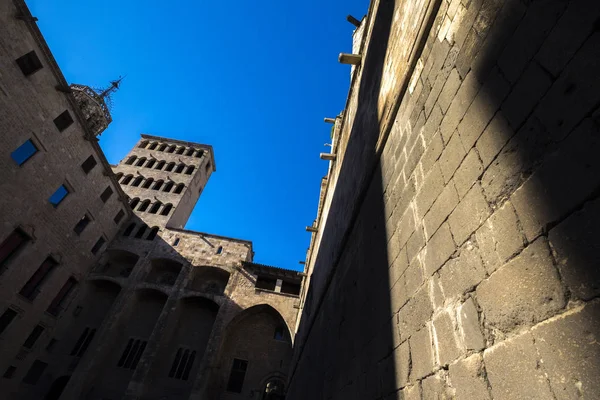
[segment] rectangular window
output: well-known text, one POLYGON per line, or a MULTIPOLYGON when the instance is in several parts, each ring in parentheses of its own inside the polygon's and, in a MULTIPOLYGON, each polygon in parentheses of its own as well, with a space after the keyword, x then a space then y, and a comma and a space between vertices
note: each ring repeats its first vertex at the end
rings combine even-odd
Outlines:
POLYGON ((71 356, 82 357, 88 347, 96 332, 96 329, 92 329, 88 327, 86 327, 76 343, 70 354, 71 356))
POLYGON ((100 198, 102 201, 102 202, 106 203, 113 193, 113 191, 111 187, 110 186, 106 188, 101 195, 100 198))
POLYGON ((179 348, 177 352, 168 376, 172 378, 184 380, 188 380, 191 369, 195 360, 196 355, 196 351, 191 350, 189 349, 179 348))
POLYGON ((64 184, 59 187, 49 199, 49 202, 55 207, 57 207, 64 199, 69 193, 69 191, 65 185, 64 184))
POLYGON ((300 287, 301 287, 300 283, 295 283, 283 281, 281 287, 281 292, 290 294, 299 295, 300 293, 300 287))
POLYGON ((8 263, 16 254, 30 239, 24 232, 19 229, 15 229, 0 245, 0 272, 5 268, 8 263))
POLYGON ((17 315, 16 311, 10 308, 9 308, 5 310, 5 311, 0 317, 0 334, 2 334, 11 323, 17 315))
POLYGON ((52 258, 48 257, 44 261, 19 292, 22 296, 30 300, 34 300, 39 293, 39 288, 47 278, 51 272, 58 264, 52 258))
POLYGON ((16 371, 16 367, 14 366, 9 366, 3 375, 3 378, 10 379, 13 377, 16 371))
POLYGON ((97 165, 97 161, 95 159, 91 154, 82 164, 81 167, 85 174, 87 174, 97 165))
POLYGON ((20 166, 22 165, 35 154, 40 150, 37 147, 32 141, 33 140, 29 139, 26 141, 11 153, 12 159, 20 166))
POLYGON ((80 235, 87 226, 91 220, 88 215, 84 215, 78 222, 74 228, 74 232, 78 235, 80 235))
POLYGON ((35 360, 31 367, 21 382, 25 383, 35 385, 41 376, 48 365, 48 364, 43 362, 39 360, 35 360))
POLYGON ((104 244, 106 240, 105 241, 104 237, 100 237, 95 244, 91 250, 92 254, 96 255, 100 249, 101 249, 104 244))
POLYGON ((32 348, 35 343, 39 338, 43 332, 45 328, 41 325, 37 325, 33 330, 25 341, 23 345, 23 347, 30 349, 32 348))
POLYGON ((237 393, 241 393, 246 372, 247 369, 248 361, 238 359, 234 359, 232 367, 227 386, 227 391, 237 393))
POLYGON ((66 129, 74 122, 68 110, 66 110, 54 119, 54 123, 57 128, 60 132, 64 131, 66 129))
POLYGON ((72 277, 70 277, 57 294, 46 311, 50 314, 54 316, 58 316, 63 309, 64 304, 74 289, 78 281, 72 277))
POLYGON ((274 291, 276 286, 276 280, 277 279, 258 276, 256 280, 255 287, 261 289, 269 290, 274 291))
POLYGON ((135 370, 140 359, 144 351, 147 344, 147 341, 131 338, 128 343, 121 356, 118 362, 117 366, 127 369, 135 370))
POLYGON ((24 75, 28 76, 34 73, 43 68, 43 66, 37 55, 34 50, 16 59, 16 62, 19 67, 24 75))
POLYGON ((124 216, 125 215, 123 210, 121 210, 115 215, 114 220, 115 224, 117 224, 121 221, 124 216))

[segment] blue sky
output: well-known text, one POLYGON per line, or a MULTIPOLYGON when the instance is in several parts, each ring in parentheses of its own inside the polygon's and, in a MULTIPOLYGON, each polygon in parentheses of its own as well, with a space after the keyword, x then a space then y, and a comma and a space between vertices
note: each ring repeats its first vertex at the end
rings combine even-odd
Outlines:
POLYGON ((323 124, 323 117, 333 117, 343 109, 349 85, 349 66, 337 64, 337 53, 350 51, 353 26, 344 19, 348 13, 362 19, 368 9, 368 0, 251 1, 121 1, 29 0, 28 4, 68 82, 103 86, 120 75, 127 75, 120 91, 114 95, 113 124, 102 134, 100 142, 110 163, 117 163, 144 133, 214 145, 217 167, 185 228, 254 241, 255 262, 301 270, 310 237, 304 228, 315 219, 321 177, 326 174, 327 162, 319 159, 319 152, 328 151, 330 125, 323 124))

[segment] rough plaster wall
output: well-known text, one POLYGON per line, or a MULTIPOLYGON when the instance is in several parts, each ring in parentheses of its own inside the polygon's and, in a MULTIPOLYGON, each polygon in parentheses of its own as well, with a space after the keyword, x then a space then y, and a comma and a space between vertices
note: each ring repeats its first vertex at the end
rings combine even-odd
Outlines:
MULTIPOLYGON (((393 12, 407 3, 399 1, 374 4, 370 17, 371 33, 359 79, 351 90, 344 129, 354 129, 347 139, 335 190, 328 193, 324 212, 329 213, 317 253, 311 284, 297 337, 288 398, 374 399, 417 398, 593 398, 598 394, 600 315, 597 263, 599 148, 598 112, 600 81, 598 77, 600 35, 597 31, 600 4, 592 1, 441 0, 426 43, 416 54, 418 58, 407 89, 398 100, 388 95, 391 85, 385 71, 402 62, 405 51, 392 45, 404 26, 393 12), (393 102, 389 134, 379 152, 374 144, 378 137, 387 135, 386 122, 370 124, 370 115, 393 102), (369 69, 385 76, 380 86, 376 76, 366 82, 370 63, 385 60, 386 67, 369 69), (362 101, 351 97, 364 89, 369 91, 362 101), (381 51, 387 57, 369 57, 381 51)), ((398 45, 419 49, 412 39, 398 45)))

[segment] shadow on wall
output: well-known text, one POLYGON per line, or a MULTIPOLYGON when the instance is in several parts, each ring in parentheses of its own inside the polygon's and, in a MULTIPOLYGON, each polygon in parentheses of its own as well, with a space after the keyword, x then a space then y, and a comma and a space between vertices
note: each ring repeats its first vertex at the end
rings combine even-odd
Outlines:
POLYGON ((288 399, 321 398, 377 399, 405 387, 404 396, 423 391, 423 398, 449 390, 464 396, 472 387, 482 388, 485 397, 503 390, 516 395, 516 385, 538 396, 562 392, 576 398, 577 393, 597 393, 600 389, 593 377, 600 373, 600 355, 588 338, 599 336, 600 250, 597 239, 600 232, 600 145, 599 140, 600 68, 600 3, 590 0, 554 1, 482 0, 438 2, 439 14, 422 53, 432 59, 417 68, 416 90, 400 94, 410 104, 391 106, 392 119, 400 106, 399 138, 387 141, 385 152, 396 164, 384 171, 374 150, 383 125, 378 116, 388 100, 383 94, 391 76, 382 77, 384 62, 392 49, 394 9, 405 1, 381 1, 373 16, 375 23, 362 71, 355 118, 321 244, 300 328, 288 399), (468 298, 477 309, 475 327, 484 334, 479 345, 454 344, 455 320, 452 316, 446 337, 441 322, 445 311, 468 298), (488 370, 486 377, 462 381, 447 364, 524 332, 522 348, 512 343, 494 357, 474 355, 474 371, 488 370), (466 253, 477 254, 478 270, 466 271, 466 253), (442 183, 434 196, 429 178, 437 168, 442 183), (566 311, 564 323, 558 319, 530 331, 533 325, 566 311), (538 377, 548 385, 530 384, 527 377, 538 377), (440 272, 454 274, 454 282, 445 281, 440 272), (548 378, 530 366, 539 364, 548 378), (324 286, 322 299, 314 290, 324 286), (429 204, 420 200, 431 194, 429 204), (440 278, 446 292, 439 292, 440 278), (451 299, 450 290, 461 292, 451 299), (509 370, 526 371, 514 376, 509 370))

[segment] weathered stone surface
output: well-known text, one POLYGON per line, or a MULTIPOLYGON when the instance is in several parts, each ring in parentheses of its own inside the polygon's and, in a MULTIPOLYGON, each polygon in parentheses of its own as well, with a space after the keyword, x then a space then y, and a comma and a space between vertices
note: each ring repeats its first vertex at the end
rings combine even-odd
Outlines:
POLYGON ((428 175, 432 168, 432 167, 439 158, 442 152, 444 145, 440 135, 439 131, 434 134, 425 151, 422 157, 421 162, 421 168, 424 175, 428 175))
POLYGON ((427 284, 418 289, 414 295, 405 306, 401 308, 398 314, 398 323, 399 329, 402 339, 407 338, 423 326, 430 320, 433 310, 432 304, 429 296, 427 284))
POLYGON ((439 271, 440 281, 444 295, 448 300, 460 296, 480 283, 486 277, 486 272, 483 266, 477 247, 472 242, 467 242, 461 248, 458 256, 448 261, 439 271))
POLYGON ((478 313, 472 298, 470 297, 457 309, 458 323, 462 336, 464 346, 467 351, 478 351, 484 348, 485 344, 479 321, 478 313))
POLYGON ((395 364, 396 384, 397 388, 401 388, 407 385, 409 377, 410 369, 411 357, 410 350, 409 341, 406 341, 394 350, 393 356, 395 360, 395 364))
POLYGON ((416 210, 421 217, 423 217, 429 209, 444 188, 444 179, 440 168, 438 164, 435 164, 431 171, 426 177, 422 186, 415 199, 416 210))
POLYGON ((445 182, 448 183, 465 156, 466 152, 464 147, 458 134, 456 132, 450 139, 441 156, 439 162, 445 182))
POLYGON ((479 354, 475 354, 467 358, 459 361, 449 366, 449 376, 451 385, 455 390, 456 399, 461 400, 478 400, 491 399, 485 379, 485 373, 482 361, 482 356, 479 354))
POLYGON ((436 338, 437 350, 437 355, 440 366, 445 366, 460 356, 461 352, 457 341, 458 337, 458 333, 454 325, 453 319, 447 311, 443 311, 433 319, 433 326, 436 338))
POLYGON ((405 400, 421 400, 421 391, 420 382, 416 382, 413 386, 410 386, 402 390, 402 399, 405 400))
POLYGON ((483 164, 483 166, 487 168, 503 147, 514 134, 513 130, 510 128, 506 119, 501 111, 499 111, 488 125, 476 143, 476 147, 483 164))
POLYGON ((449 107, 461 84, 461 78, 456 69, 453 69, 448 77, 438 98, 438 103, 443 113, 446 113, 449 107))
POLYGON ((452 237, 448 224, 444 223, 433 236, 422 252, 422 257, 424 266, 425 276, 428 277, 440 268, 443 264, 450 256, 454 251, 456 246, 452 237))
POLYGON ((451 394, 448 391, 447 384, 445 378, 439 371, 437 374, 430 376, 426 378, 421 382, 422 388, 422 398, 425 399, 448 400, 452 398, 451 394))
POLYGON ((514 338, 507 340, 490 348, 484 352, 484 361, 493 399, 498 400, 533 399, 554 399, 543 371, 539 367, 539 362, 533 338, 529 332, 514 338))
POLYGON ((462 199, 483 172, 483 166, 475 149, 472 149, 467 155, 455 173, 453 179, 454 184, 458 194, 459 199, 462 199))
POLYGON ((600 358, 600 322, 597 318, 600 314, 600 302, 596 301, 581 308, 570 311, 560 316, 544 322, 535 327, 532 332, 542 365, 548 376, 553 391, 557 399, 592 398, 600 394, 600 382, 598 378, 600 374, 600 366, 598 362, 600 358))
POLYGON ((428 325, 413 334, 409 341, 410 343, 412 366, 410 377, 411 381, 414 381, 423 377, 429 374, 433 371, 434 363, 433 354, 432 339, 430 333, 430 327, 428 325))
POLYGON ((565 305, 564 293, 550 255, 548 246, 544 238, 540 238, 523 250, 521 254, 499 269, 488 279, 483 281, 477 288, 477 300, 484 313, 486 324, 493 328, 506 332, 516 329, 522 325, 529 325, 540 321, 554 314, 565 305))
POLYGON ((484 196, 481 188, 479 184, 475 184, 472 188, 461 201, 449 217, 448 221, 454 238, 458 245, 462 244, 487 218, 490 215, 491 211, 484 196))
POLYGON ((473 73, 469 73, 462 82, 445 115, 440 126, 440 130, 445 142, 449 142, 448 141, 454 132, 480 88, 480 84, 473 73))
POLYGON ((444 189, 434 203, 426 215, 423 221, 426 236, 431 237, 436 232, 439 227, 446 219, 458 203, 459 200, 458 195, 453 183, 451 181, 444 189))

